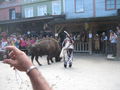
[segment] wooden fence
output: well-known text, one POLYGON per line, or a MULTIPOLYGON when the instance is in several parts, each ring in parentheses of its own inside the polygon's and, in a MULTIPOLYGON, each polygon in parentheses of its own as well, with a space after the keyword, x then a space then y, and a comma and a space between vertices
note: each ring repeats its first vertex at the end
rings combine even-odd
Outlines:
POLYGON ((89 42, 84 42, 76 41, 74 44, 74 52, 88 52, 89 53, 90 52, 89 47, 89 42))

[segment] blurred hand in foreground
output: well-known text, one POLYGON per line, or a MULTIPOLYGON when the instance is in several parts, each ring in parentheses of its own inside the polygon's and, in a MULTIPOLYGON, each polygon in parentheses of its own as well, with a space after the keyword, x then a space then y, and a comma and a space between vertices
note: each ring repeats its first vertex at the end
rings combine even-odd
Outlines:
POLYGON ((9 55, 10 59, 5 59, 3 62, 10 65, 11 66, 21 71, 26 71, 29 67, 33 65, 31 61, 27 55, 25 53, 14 46, 7 46, 6 49, 9 50, 10 50, 10 51, 9 55))

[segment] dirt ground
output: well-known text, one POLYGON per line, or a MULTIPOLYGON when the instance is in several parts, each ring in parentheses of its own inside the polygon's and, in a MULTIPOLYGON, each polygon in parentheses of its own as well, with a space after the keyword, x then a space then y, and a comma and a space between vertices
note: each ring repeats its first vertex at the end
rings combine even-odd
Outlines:
MULTIPOLYGON (((101 55, 91 55, 93 56, 85 55, 80 55, 78 54, 74 56, 73 66, 74 67, 65 69, 63 66, 63 61, 58 63, 54 63, 50 65, 47 65, 46 57, 39 58, 41 63, 43 64, 43 66, 39 66, 34 60, 34 63, 42 73, 45 77, 46 79, 49 83, 51 87, 53 87, 54 90, 120 90, 120 61, 107 60, 105 56, 101 55)), ((13 69, 8 66, 10 65, 3 64, 1 61, 0 64, 0 69, 1 67, 0 74, 0 90, 32 90, 31 85, 29 79, 25 73, 12 70, 13 69)))

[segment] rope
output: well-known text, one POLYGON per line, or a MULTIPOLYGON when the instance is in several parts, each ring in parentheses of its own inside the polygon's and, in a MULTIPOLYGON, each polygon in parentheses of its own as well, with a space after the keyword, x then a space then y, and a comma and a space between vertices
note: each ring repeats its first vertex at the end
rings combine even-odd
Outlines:
POLYGON ((17 69, 15 69, 15 76, 18 86, 19 89, 22 90, 29 90, 28 86, 29 87, 30 86, 28 82, 28 80, 23 81, 23 80, 17 69), (23 85, 27 86, 23 88, 22 85, 23 85))
POLYGON ((21 88, 23 81, 20 75, 17 70, 16 68, 15 71, 15 77, 18 84, 19 85, 21 86, 19 87, 21 90, 22 86, 21 88))

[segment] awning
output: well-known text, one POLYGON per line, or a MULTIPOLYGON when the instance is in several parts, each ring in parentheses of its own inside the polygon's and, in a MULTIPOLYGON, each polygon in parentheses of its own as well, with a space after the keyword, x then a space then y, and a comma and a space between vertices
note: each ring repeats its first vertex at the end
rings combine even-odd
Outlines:
POLYGON ((11 20, 0 21, 0 24, 4 24, 17 23, 24 22, 33 21, 46 20, 52 20, 53 18, 53 20, 57 18, 65 18, 65 15, 50 15, 48 16, 42 16, 29 18, 23 18, 19 19, 11 20))
POLYGON ((51 24, 65 24, 74 23, 78 23, 91 22, 97 22, 95 23, 100 22, 120 22, 120 16, 110 16, 108 17, 101 17, 89 18, 85 18, 71 19, 63 20, 54 22, 51 24))

